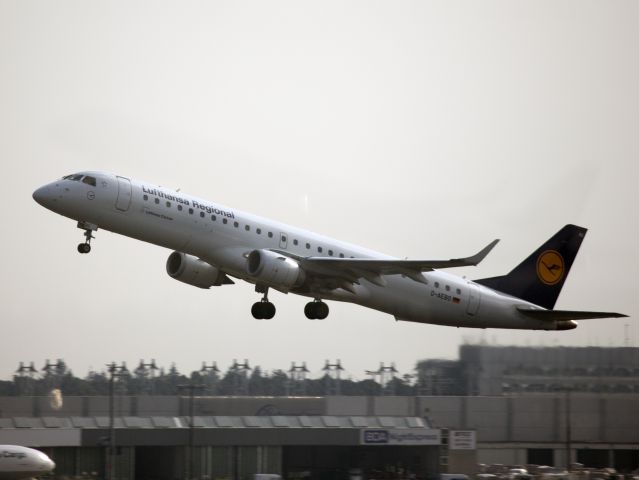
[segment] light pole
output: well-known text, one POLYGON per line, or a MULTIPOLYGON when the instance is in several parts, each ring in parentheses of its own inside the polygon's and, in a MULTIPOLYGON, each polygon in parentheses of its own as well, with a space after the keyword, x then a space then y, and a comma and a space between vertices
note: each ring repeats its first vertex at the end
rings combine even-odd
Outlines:
POLYGON ((197 384, 191 383, 189 384, 182 384, 177 386, 179 391, 188 390, 189 394, 189 428, 188 441, 185 466, 185 479, 189 480, 194 470, 194 457, 193 453, 194 435, 194 392, 197 390, 203 390, 206 386, 203 384, 197 384))
POLYGON ((114 414, 114 381, 116 377, 126 376, 128 374, 128 370, 124 362, 120 365, 118 365, 114 362, 107 365, 110 374, 109 385, 109 434, 107 446, 107 455, 106 476, 107 480, 113 480, 115 471, 115 437, 114 414))

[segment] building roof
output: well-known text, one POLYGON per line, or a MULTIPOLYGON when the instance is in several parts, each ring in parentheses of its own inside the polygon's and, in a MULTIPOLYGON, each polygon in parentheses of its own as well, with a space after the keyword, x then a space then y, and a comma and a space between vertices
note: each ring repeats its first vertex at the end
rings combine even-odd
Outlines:
MULTIPOLYGON (((193 416, 193 428, 229 428, 233 429, 252 428, 280 428, 284 429, 305 428, 317 429, 408 428, 432 428, 426 419, 418 417, 364 416, 305 416, 193 416)), ((20 417, 0 418, 0 429, 102 429, 109 428, 109 418, 103 416, 81 417, 76 416, 66 417, 48 417, 20 417)), ((189 428, 191 419, 187 416, 115 416, 114 421, 114 427, 120 429, 162 429, 189 428)))

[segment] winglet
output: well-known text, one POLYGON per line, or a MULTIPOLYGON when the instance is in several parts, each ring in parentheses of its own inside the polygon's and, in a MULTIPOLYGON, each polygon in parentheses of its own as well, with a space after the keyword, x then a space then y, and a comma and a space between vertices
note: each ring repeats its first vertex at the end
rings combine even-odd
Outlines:
POLYGON ((475 266, 479 264, 497 244, 501 240, 495 239, 478 253, 472 256, 457 260, 464 262, 467 266, 475 266))

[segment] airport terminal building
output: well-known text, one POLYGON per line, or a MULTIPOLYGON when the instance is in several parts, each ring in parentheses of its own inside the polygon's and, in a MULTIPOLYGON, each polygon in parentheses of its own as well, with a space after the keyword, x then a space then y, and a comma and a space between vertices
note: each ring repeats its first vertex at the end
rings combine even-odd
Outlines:
POLYGON ((366 478, 435 478, 442 472, 474 473, 477 463, 566 465, 567 459, 595 467, 615 467, 622 472, 639 468, 639 397, 633 395, 563 394, 487 397, 344 397, 200 397, 156 396, 116 397, 114 403, 114 428, 110 430, 109 397, 66 397, 61 408, 54 410, 46 397, 0 397, 0 442, 39 447, 52 456, 57 465, 56 475, 94 474, 104 479, 113 458, 115 479, 219 478, 249 480, 255 473, 278 474, 286 478, 341 479, 360 475, 366 478), (107 445, 113 435, 115 447, 110 455, 107 445))

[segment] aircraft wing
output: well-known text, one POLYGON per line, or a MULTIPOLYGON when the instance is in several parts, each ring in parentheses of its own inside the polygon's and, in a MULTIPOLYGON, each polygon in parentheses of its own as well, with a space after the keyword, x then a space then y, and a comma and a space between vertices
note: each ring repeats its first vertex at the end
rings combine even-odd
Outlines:
POLYGON ((579 320, 591 319, 627 317, 627 315, 619 313, 607 312, 570 311, 568 310, 544 310, 522 307, 518 307, 517 310, 526 315, 536 319, 547 321, 556 321, 579 320))
POLYGON ((385 260, 361 258, 300 257, 281 250, 274 250, 277 252, 295 259, 307 273, 322 277, 330 277, 352 283, 358 283, 359 279, 364 278, 379 286, 384 286, 385 282, 381 275, 401 274, 421 283, 426 283, 425 278, 421 274, 430 270, 466 266, 474 266, 481 262, 500 240, 495 240, 473 256, 446 260, 385 260))

